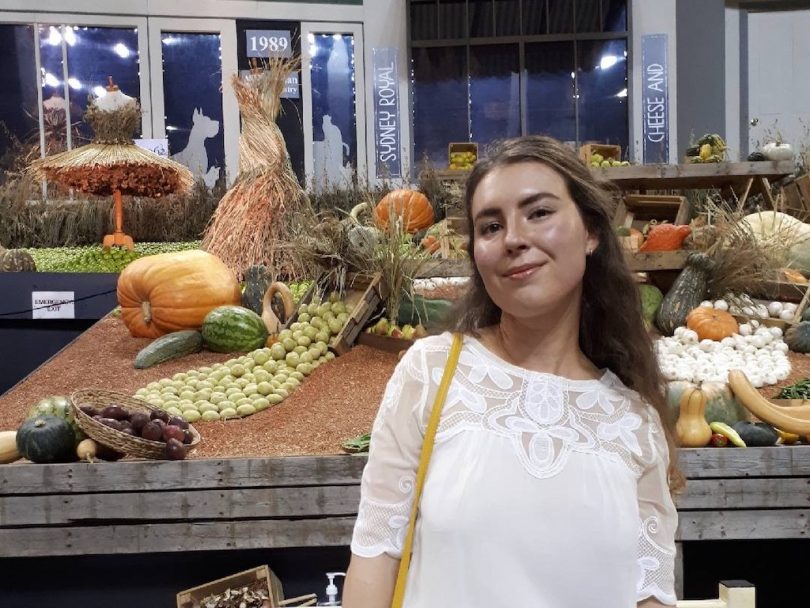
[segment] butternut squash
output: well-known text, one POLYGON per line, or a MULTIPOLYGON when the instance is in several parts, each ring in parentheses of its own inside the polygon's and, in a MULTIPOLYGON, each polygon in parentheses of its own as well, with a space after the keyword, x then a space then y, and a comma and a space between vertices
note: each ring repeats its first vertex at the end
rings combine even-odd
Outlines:
POLYGON ((810 419, 798 417, 805 413, 796 411, 797 416, 790 412, 791 408, 785 408, 777 406, 766 399, 759 392, 749 381, 744 372, 740 370, 731 370, 728 375, 728 383, 738 400, 757 418, 774 426, 783 431, 803 436, 810 436, 810 419))
POLYGON ((711 439, 712 431, 705 419, 706 396, 700 387, 694 387, 684 391, 680 400, 680 412, 675 428, 679 445, 683 447, 705 447, 711 439))
POLYGON ((21 455, 18 450, 16 442, 16 431, 0 431, 0 464, 5 464, 13 462, 21 458, 21 455))

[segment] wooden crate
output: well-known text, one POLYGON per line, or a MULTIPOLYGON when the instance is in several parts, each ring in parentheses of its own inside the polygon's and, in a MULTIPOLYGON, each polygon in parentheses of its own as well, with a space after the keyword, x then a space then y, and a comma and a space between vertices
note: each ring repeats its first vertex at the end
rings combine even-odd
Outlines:
POLYGON ((284 598, 281 582, 267 565, 263 565, 245 571, 215 580, 193 588, 182 591, 177 594, 177 608, 200 608, 200 602, 209 595, 222 593, 228 589, 238 588, 252 584, 257 581, 261 581, 261 588, 267 590, 271 602, 269 608, 277 608, 284 598))
MULTIPOLYGON (((778 327, 784 331, 794 325, 800 323, 803 314, 810 303, 810 286, 804 285, 805 286, 796 285, 804 289, 803 296, 797 307, 796 311, 793 317, 790 321, 774 318, 766 318, 752 317, 742 314, 734 314, 735 319, 740 323, 747 323, 752 320, 756 320, 762 325, 768 327, 778 327)), ((754 299, 755 304, 763 304, 767 305, 768 301, 754 299)))
POLYGON ((618 203, 613 220, 613 226, 619 226, 634 227, 640 229, 647 223, 653 220, 660 222, 666 221, 676 225, 684 225, 689 223, 690 215, 688 202, 685 196, 666 195, 627 194, 618 203))
POLYGON ((622 152, 621 146, 617 145, 613 145, 593 143, 586 143, 580 147, 579 153, 580 157, 586 165, 590 166, 591 158, 594 154, 599 154, 605 159, 613 159, 621 162, 622 152))
POLYGON ((357 343, 388 352, 399 353, 406 350, 413 345, 414 340, 385 336, 381 336, 376 334, 365 332, 361 332, 357 339, 357 343))
POLYGON ((451 169, 450 166, 452 162, 452 157, 453 153, 464 152, 470 152, 474 154, 474 162, 478 160, 478 144, 474 142, 454 142, 448 144, 448 170, 453 171, 469 171, 469 169, 451 169))
MULTIPOLYGON (((379 272, 372 276, 356 274, 348 276, 346 282, 346 292, 344 300, 350 310, 347 321, 344 325, 339 334, 330 341, 329 348, 339 356, 348 352, 372 315, 388 296, 388 288, 379 272)), ((334 287, 321 280, 315 282, 301 299, 295 311, 284 325, 284 329, 296 322, 301 305, 309 304, 318 291, 324 292, 334 287)))

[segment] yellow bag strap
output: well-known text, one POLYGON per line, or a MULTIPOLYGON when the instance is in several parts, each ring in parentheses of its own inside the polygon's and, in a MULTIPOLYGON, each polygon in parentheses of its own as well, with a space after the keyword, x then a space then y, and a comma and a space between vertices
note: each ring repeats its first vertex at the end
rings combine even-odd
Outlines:
POLYGON ((391 608, 401 608, 404 599, 405 589, 411 558, 414 533, 420 500, 440 418, 455 371, 462 346, 463 339, 461 333, 455 333, 448 359, 433 406, 423 442, 417 473, 414 500, 411 511, 396 583, 392 600, 391 608))

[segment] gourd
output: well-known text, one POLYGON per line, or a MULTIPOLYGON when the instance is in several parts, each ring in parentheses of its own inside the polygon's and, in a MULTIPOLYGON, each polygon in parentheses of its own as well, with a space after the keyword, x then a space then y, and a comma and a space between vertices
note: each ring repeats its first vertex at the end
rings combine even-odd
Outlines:
POLYGON ((390 192, 381 199, 374 209, 374 217, 375 223, 379 228, 384 230, 388 228, 390 220, 390 213, 395 213, 402 217, 404 230, 409 233, 415 233, 434 224, 434 212, 431 204, 425 195, 417 191, 406 189, 398 189, 390 192))
POLYGON ((357 252, 368 257, 372 255, 376 246, 380 243, 381 237, 381 233, 378 228, 361 224, 359 217, 361 213, 369 210, 369 203, 363 202, 353 207, 345 224, 348 228, 347 237, 348 241, 357 252))
POLYGON ((675 427, 676 434, 680 447, 705 447, 711 439, 712 431, 705 419, 705 410, 706 398, 700 387, 694 387, 684 391, 681 397, 679 405, 679 415, 675 427))
POLYGON ((250 267, 246 270, 244 280, 245 288, 242 294, 241 303, 242 306, 249 309, 258 314, 262 315, 264 296, 270 283, 270 278, 267 267, 262 265, 255 265, 250 267))
POLYGON ((262 318, 251 310, 238 306, 220 306, 210 311, 203 320, 201 332, 206 347, 215 352, 249 352, 265 346, 268 336, 268 331, 262 318))
POLYGON ((66 421, 73 431, 76 444, 86 437, 76 420, 68 398, 60 395, 55 395, 46 397, 42 399, 30 408, 26 418, 33 418, 41 416, 55 416, 66 421))
POLYGON ((692 229, 690 233, 684 240, 682 245, 684 249, 702 251, 706 251, 716 242, 719 237, 719 231, 717 227, 713 225, 707 225, 698 227, 692 229))
POLYGON ((800 353, 806 353, 810 352, 810 321, 803 320, 799 323, 788 328, 784 335, 784 339, 790 350, 800 353))
MULTIPOLYGON (((704 410, 704 416, 707 422, 722 422, 731 426, 740 421, 748 418, 748 410, 737 400, 727 384, 720 382, 704 382, 700 386, 706 399, 704 410)), ((695 383, 677 380, 667 383, 666 396, 669 409, 672 414, 672 420, 676 420, 679 412, 680 400, 686 390, 698 387, 695 383)))
POLYGON ((691 231, 690 227, 685 225, 659 224, 652 227, 646 239, 639 249, 640 252, 666 251, 674 251, 680 249, 684 241, 691 231))
POLYGON ((273 282, 267 289, 263 298, 263 304, 261 317, 269 334, 272 335, 279 333, 282 323, 272 309, 272 304, 274 296, 278 293, 282 300, 284 312, 284 323, 295 313, 295 307, 292 294, 287 285, 282 282, 273 282))
POLYGON ((686 326, 697 333, 699 340, 707 339, 719 342, 724 338, 733 336, 738 330, 738 324, 735 318, 729 313, 719 309, 700 306, 689 312, 686 321, 686 326))
POLYGON ((0 253, 0 272, 36 272, 36 266, 32 256, 27 251, 20 249, 7 249, 0 253))
POLYGON ((453 303, 447 300, 439 299, 427 299, 415 293, 412 298, 407 294, 401 299, 397 322, 398 325, 403 326, 407 324, 414 325, 421 324, 427 329, 431 329, 439 327, 445 320, 446 316, 453 306, 453 303))
POLYGON ((791 145, 778 140, 776 141, 765 144, 761 149, 762 154, 769 160, 774 161, 792 160, 794 155, 793 150, 791 145))
POLYGON ((799 410, 803 408, 787 408, 777 406, 764 398, 750 382, 744 372, 740 370, 731 370, 728 375, 729 384, 737 399, 756 417, 786 432, 804 436, 810 435, 810 418, 805 411, 793 413, 792 409, 799 410), (807 417, 800 417, 802 414, 807 417))
POLYGON ((17 431, 0 431, 0 464, 7 464, 18 460, 21 456, 16 444, 17 431))
POLYGON ((200 352, 203 346, 203 341, 201 333, 195 330, 183 330, 161 336, 145 347, 137 354, 133 364, 136 369, 145 369, 166 361, 183 357, 190 354, 200 352))
POLYGON ((17 448, 23 457, 36 463, 68 462, 75 459, 75 444, 73 431, 66 421, 58 417, 45 415, 26 420, 17 431, 16 440, 17 448))
POLYGON ((119 276, 117 293, 122 319, 133 336, 154 338, 176 331, 200 328, 206 315, 214 308, 224 305, 235 305, 241 303, 241 294, 238 282, 226 265, 215 256, 200 250, 190 250, 143 257, 129 264, 119 276))
POLYGON ((761 242, 772 242, 789 244, 789 266, 805 273, 810 272, 810 225, 788 215, 774 211, 762 211, 745 216, 743 219, 749 226, 753 235, 761 242))
POLYGON ((660 307, 664 297, 661 291, 656 286, 647 284, 638 284, 638 290, 641 301, 643 319, 647 325, 652 325, 659 307, 660 307))
POLYGON ((684 268, 675 280, 671 288, 664 298, 656 315, 656 325, 666 336, 671 336, 676 328, 685 324, 689 312, 698 307, 704 299, 707 292, 709 277, 714 265, 712 259, 704 253, 697 252, 689 255, 684 268))
POLYGON ((772 446, 776 444, 780 436, 774 427, 769 424, 761 422, 741 421, 732 426, 745 443, 747 447, 763 447, 772 446))

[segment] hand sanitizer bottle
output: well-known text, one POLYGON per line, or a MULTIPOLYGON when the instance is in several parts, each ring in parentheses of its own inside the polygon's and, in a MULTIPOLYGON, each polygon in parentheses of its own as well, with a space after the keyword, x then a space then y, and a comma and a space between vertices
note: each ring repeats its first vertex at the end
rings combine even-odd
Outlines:
POLYGON ((341 605, 337 599, 338 590, 336 585, 334 583, 335 576, 346 576, 346 574, 342 572, 330 572, 325 574, 330 579, 326 589, 327 601, 317 604, 320 606, 325 606, 340 607, 341 605))

